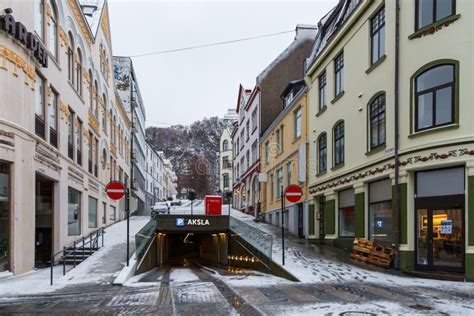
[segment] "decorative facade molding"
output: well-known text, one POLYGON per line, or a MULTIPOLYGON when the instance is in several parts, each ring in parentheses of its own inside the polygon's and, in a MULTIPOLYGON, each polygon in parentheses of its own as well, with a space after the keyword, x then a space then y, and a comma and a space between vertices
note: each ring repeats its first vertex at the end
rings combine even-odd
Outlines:
POLYGON ((36 73, 34 67, 30 66, 27 61, 23 59, 20 55, 5 46, 0 45, 0 69, 8 70, 7 61, 11 63, 13 67, 13 72, 12 70, 13 75, 18 76, 18 70, 21 69, 25 74, 25 84, 27 85, 31 84, 32 89, 34 89, 34 83, 36 79, 36 73))
POLYGON ((94 39, 89 28, 81 10, 80 6, 78 5, 77 0, 68 0, 69 7, 70 7, 72 11, 76 21, 78 23, 88 45, 90 46, 94 43, 94 39))
POLYGON ((89 120, 88 118, 89 125, 96 133, 97 134, 99 135, 99 123, 97 119, 89 109, 89 120))
POLYGON ((69 113, 69 111, 68 106, 61 101, 60 100, 59 104, 61 115, 61 119, 64 119, 68 117, 69 113))

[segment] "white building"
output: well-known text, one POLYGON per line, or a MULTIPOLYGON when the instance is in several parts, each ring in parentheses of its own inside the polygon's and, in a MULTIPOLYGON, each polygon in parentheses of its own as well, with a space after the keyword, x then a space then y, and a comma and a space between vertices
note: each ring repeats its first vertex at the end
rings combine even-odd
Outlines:
POLYGON ((153 205, 157 202, 163 199, 163 187, 162 180, 163 182, 164 164, 164 159, 163 155, 153 150, 147 142, 146 147, 146 206, 148 207, 153 205))
POLYGON ((225 197, 226 193, 232 191, 233 176, 233 172, 232 161, 233 160, 232 153, 232 142, 231 133, 229 128, 225 128, 220 138, 219 147, 219 189, 225 197))
POLYGON ((234 127, 232 134, 233 150, 233 165, 234 169, 233 174, 234 178, 233 185, 234 198, 233 199, 233 207, 240 210, 253 214, 258 202, 258 197, 259 187, 258 182, 259 156, 259 110, 260 92, 258 88, 251 90, 245 89, 240 85, 239 90, 237 108, 238 120, 234 127))
POLYGON ((62 1, 22 1, 0 0, 0 9, 12 8, 2 13, 0 27, 0 113, 0 271, 9 270, 18 275, 49 263, 52 253, 97 230, 118 220, 125 204, 108 199, 104 191, 105 185, 111 180, 120 180, 128 184, 130 166, 128 158, 131 124, 116 93, 114 79, 111 75, 112 61, 111 37, 107 1, 62 1), (30 32, 29 39, 40 44, 32 51, 27 44, 26 30, 30 32))
POLYGON ((177 178, 176 174, 173 170, 172 165, 170 160, 166 159, 164 159, 163 187, 164 199, 175 199, 177 194, 177 178))

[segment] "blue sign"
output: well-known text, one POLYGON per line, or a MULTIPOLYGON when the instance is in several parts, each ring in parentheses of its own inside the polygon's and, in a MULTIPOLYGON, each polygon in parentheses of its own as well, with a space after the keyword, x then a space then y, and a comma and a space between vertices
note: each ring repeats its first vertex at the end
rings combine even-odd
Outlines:
POLYGON ((383 220, 376 220, 376 227, 378 228, 382 228, 383 226, 383 220))
POLYGON ((179 227, 183 227, 185 226, 184 222, 184 218, 176 218, 176 226, 179 227))

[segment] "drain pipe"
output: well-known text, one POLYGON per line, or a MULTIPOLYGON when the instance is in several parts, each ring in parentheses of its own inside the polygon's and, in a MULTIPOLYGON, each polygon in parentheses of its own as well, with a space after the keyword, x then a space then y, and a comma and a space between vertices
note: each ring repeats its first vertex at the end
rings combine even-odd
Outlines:
POLYGON ((395 9, 396 13, 395 38, 395 66, 394 89, 394 121, 395 125, 394 130, 394 160, 395 182, 394 194, 395 202, 394 206, 397 217, 397 221, 395 230, 396 232, 397 255, 394 264, 396 269, 400 269, 400 254, 401 232, 400 224, 401 224, 400 200, 399 183, 399 83, 400 49, 400 0, 396 0, 395 9))

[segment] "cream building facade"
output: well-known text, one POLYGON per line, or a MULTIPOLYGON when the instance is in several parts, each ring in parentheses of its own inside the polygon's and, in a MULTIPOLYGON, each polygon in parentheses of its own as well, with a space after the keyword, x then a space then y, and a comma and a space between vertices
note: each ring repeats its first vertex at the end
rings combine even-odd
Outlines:
POLYGON ((219 147, 220 145, 219 154, 219 189, 224 195, 228 192, 232 192, 233 182, 233 170, 232 163, 233 165, 232 150, 233 152, 231 133, 229 128, 225 128, 222 133, 220 138, 219 147))
POLYGON ((22 1, 0 0, 0 8, 2 12, 0 38, 0 159, 0 270, 8 270, 17 275, 48 264, 52 253, 93 232, 118 220, 123 216, 124 203, 108 199, 104 191, 105 185, 112 179, 128 183, 130 131, 131 125, 115 89, 114 79, 111 74, 112 50, 107 2, 102 1, 52 0, 22 1), (22 24, 11 25, 12 19, 22 24), (42 53, 37 47, 44 47, 42 53))
POLYGON ((320 21, 318 34, 312 52, 306 62, 306 82, 308 86, 309 110, 309 194, 317 214, 316 233, 320 238, 346 248, 350 247, 355 237, 362 237, 398 245, 399 250, 395 266, 408 271, 448 272, 462 274, 469 280, 474 280, 474 159, 474 126, 471 122, 474 110, 470 102, 473 98, 473 26, 474 2, 465 0, 440 1, 407 1, 341 0, 335 8, 320 21))

